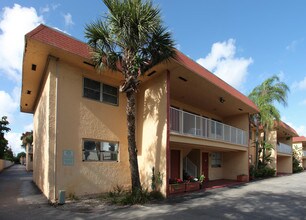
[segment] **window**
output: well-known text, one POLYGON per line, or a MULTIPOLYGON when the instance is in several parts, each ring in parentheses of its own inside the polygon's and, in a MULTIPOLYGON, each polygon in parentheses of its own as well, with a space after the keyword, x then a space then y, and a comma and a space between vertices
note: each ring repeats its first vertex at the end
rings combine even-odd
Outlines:
POLYGON ((83 89, 83 93, 84 97, 86 97, 95 100, 116 105, 118 105, 118 88, 105 84, 101 83, 97 81, 86 78, 84 78, 83 89))
POLYGON ((88 140, 84 140, 83 145, 83 161, 118 161, 118 149, 119 145, 118 142, 108 142, 102 141, 88 140))
POLYGON ((211 153, 211 166, 214 167, 221 167, 221 153, 211 153))

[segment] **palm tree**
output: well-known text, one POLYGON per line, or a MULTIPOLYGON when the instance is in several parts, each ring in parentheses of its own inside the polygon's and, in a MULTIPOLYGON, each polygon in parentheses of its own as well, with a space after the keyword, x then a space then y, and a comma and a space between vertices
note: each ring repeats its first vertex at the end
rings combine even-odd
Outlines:
POLYGON ((33 141, 33 131, 28 132, 22 133, 22 135, 20 139, 22 141, 22 145, 21 145, 25 150, 27 145, 28 144, 32 145, 33 141))
POLYGON ((135 136, 135 116, 136 93, 140 83, 139 77, 152 67, 171 58, 175 58, 176 54, 171 34, 163 26, 160 14, 160 10, 152 5, 151 1, 131 0, 103 0, 109 11, 107 15, 102 19, 87 25, 85 29, 85 36, 88 40, 88 44, 92 49, 92 60, 96 68, 100 71, 106 68, 115 71, 121 72, 124 78, 124 82, 120 87, 120 92, 125 92, 127 99, 127 104, 126 108, 128 132, 127 136, 132 188, 133 193, 141 189, 138 166, 135 136))
MULTIPOLYGON (((260 113, 252 117, 256 125, 256 150, 257 154, 259 153, 258 146, 258 129, 259 123, 263 128, 264 134, 262 147, 263 147, 262 154, 263 152, 262 163, 264 164, 266 158, 265 154, 266 148, 264 147, 269 145, 266 142, 266 138, 267 132, 273 129, 275 121, 279 122, 280 118, 280 114, 278 109, 274 105, 275 101, 284 106, 287 106, 287 95, 289 91, 289 87, 285 83, 280 81, 279 77, 274 75, 266 80, 261 84, 253 89, 253 91, 249 94, 249 98, 258 106, 260 113)), ((256 163, 255 167, 258 167, 258 154, 256 156, 256 163)))

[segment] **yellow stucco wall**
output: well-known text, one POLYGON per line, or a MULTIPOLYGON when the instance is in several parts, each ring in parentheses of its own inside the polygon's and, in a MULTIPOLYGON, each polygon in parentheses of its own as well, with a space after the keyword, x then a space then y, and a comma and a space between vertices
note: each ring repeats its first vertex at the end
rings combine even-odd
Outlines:
POLYGON ((0 172, 4 169, 9 167, 13 165, 15 163, 7 160, 0 159, 0 172))
POLYGON ((167 135, 167 77, 167 73, 162 73, 156 77, 142 84, 141 85, 137 97, 137 112, 138 116, 137 121, 137 132, 138 156, 140 175, 142 184, 144 188, 148 188, 150 191, 152 171, 152 167, 154 167, 156 172, 154 173, 160 172, 163 176, 163 183, 161 187, 161 192, 166 196, 166 157, 167 135))
POLYGON ((55 123, 55 117, 56 83, 56 78, 55 74, 56 70, 56 63, 54 59, 51 59, 49 65, 46 70, 45 78, 42 84, 40 97, 37 103, 34 113, 33 147, 33 156, 34 154, 33 163, 33 179, 36 184, 42 191, 50 200, 54 200, 54 157, 55 123))
POLYGON ((57 137, 57 165, 56 174, 57 190, 66 190, 66 194, 80 195, 107 192, 111 190, 117 185, 127 187, 130 185, 130 174, 127 145, 127 130, 126 115, 125 111, 126 107, 126 99, 125 94, 119 93, 119 105, 115 106, 86 98, 83 97, 83 76, 114 86, 119 86, 120 81, 113 78, 109 77, 102 73, 98 75, 95 71, 89 72, 75 67, 59 61, 59 85, 57 137), (119 161, 109 161, 105 162, 95 161, 83 161, 83 153, 82 151, 84 139, 89 139, 115 142, 119 142, 119 161), (74 162, 72 166, 63 166, 63 152, 68 149, 74 153, 74 162))
POLYGON ((277 159, 277 172, 280 173, 292 173, 292 157, 290 156, 278 156, 277 159))
MULTIPOLYGON (((170 97, 170 102, 171 106, 182 109, 182 110, 186 110, 193 113, 210 118, 211 118, 222 121, 222 118, 217 115, 210 112, 204 111, 203 110, 187 104, 176 100, 170 97)), ((173 86, 175 86, 174 84, 173 86)))
MULTIPOLYGON (((224 119, 224 123, 241 129, 246 131, 248 136, 249 134, 249 115, 247 114, 239 114, 241 115, 237 115, 229 117, 224 119)), ((249 139, 248 137, 247 140, 249 139)))
POLYGON ((223 178, 228 179, 236 180, 237 179, 237 175, 239 175, 243 174, 248 175, 249 172, 248 167, 248 153, 245 151, 240 151, 238 152, 224 152, 223 155, 223 178))
POLYGON ((31 153, 29 152, 31 147, 30 143, 29 145, 28 143, 26 146, 26 170, 28 171, 32 171, 33 169, 33 161, 31 161, 31 156, 33 160, 33 155, 31 151, 31 153))

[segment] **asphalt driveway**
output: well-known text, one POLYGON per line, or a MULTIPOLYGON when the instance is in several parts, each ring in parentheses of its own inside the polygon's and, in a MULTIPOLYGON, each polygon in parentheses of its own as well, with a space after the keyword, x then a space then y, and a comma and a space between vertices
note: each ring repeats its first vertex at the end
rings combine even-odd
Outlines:
POLYGON ((31 180, 33 175, 25 171, 24 166, 16 165, 0 173, 0 219, 108 219, 210 219, 306 219, 306 172, 301 173, 288 176, 277 177, 228 188, 217 189, 199 193, 186 194, 186 195, 173 198, 159 204, 137 205, 133 206, 107 210, 98 208, 90 210, 85 213, 78 210, 66 210, 61 207, 54 207, 48 204, 46 199, 35 186, 31 180))

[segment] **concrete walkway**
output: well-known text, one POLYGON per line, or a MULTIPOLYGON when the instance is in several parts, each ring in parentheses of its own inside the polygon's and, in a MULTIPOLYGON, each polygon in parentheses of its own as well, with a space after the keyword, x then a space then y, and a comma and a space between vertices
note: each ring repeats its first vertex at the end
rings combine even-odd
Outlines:
POLYGON ((81 210, 65 210, 58 208, 49 205, 45 197, 43 196, 32 182, 32 174, 26 172, 24 166, 16 165, 0 173, 0 219, 74 219, 78 220, 85 219, 185 219, 306 219, 306 172, 301 173, 288 176, 278 177, 237 186, 232 186, 228 188, 215 189, 204 192, 193 193, 175 197, 160 204, 139 205, 109 210, 102 209, 88 210, 84 213, 80 213, 81 210))

